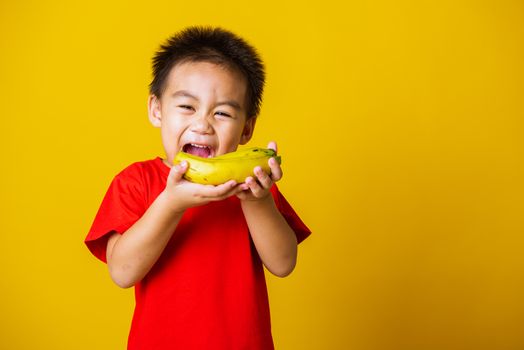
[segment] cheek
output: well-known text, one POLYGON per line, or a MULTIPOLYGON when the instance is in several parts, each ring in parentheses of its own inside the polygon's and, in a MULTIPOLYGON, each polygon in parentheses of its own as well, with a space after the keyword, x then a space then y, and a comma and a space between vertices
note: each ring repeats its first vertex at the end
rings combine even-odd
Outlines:
POLYGON ((241 139, 241 136, 243 128, 242 128, 238 126, 230 126, 220 131, 221 139, 220 141, 230 150, 237 147, 241 139))
POLYGON ((171 116, 167 118, 165 118, 162 122, 162 131, 167 134, 174 136, 179 134, 183 131, 184 127, 183 123, 183 119, 179 118, 175 116, 171 116))
POLYGON ((184 128, 179 125, 180 124, 170 120, 170 121, 162 123, 161 132, 163 142, 165 146, 170 148, 177 147, 178 143, 183 132, 184 128))

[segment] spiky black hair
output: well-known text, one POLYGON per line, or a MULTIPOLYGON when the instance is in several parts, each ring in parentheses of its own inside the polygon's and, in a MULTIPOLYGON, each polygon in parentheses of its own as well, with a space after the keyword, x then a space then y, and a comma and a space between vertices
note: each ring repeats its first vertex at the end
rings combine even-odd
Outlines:
POLYGON ((245 77, 247 81, 247 118, 259 116, 265 80, 265 69, 261 58, 254 48, 243 39, 228 30, 216 27, 193 26, 185 29, 169 38, 153 56, 153 79, 149 86, 150 93, 160 98, 165 88, 166 81, 172 68, 181 62, 190 61, 194 62, 203 61, 215 63, 239 70, 245 77))

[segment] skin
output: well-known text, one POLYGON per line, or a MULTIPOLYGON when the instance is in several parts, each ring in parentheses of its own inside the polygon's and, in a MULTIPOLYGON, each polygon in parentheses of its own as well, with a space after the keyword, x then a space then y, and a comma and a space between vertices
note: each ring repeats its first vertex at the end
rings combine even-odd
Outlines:
MULTIPOLYGON (((254 176, 247 177, 244 183, 238 184, 232 181, 216 186, 195 184, 182 179, 188 168, 187 162, 173 165, 172 160, 185 144, 190 143, 208 146, 213 156, 235 151, 239 145, 248 142, 253 134, 256 118, 247 118, 246 107, 246 79, 238 72, 210 62, 182 62, 173 68, 166 82, 166 88, 161 97, 151 95, 148 100, 149 119, 153 126, 160 128, 165 154, 164 163, 171 168, 165 188, 139 220, 122 235, 114 233, 110 236, 107 246, 107 262, 111 277, 116 284, 124 288, 132 287, 146 275, 160 256, 169 241, 186 209, 233 196, 238 196, 255 246, 263 263, 272 274, 281 277, 289 275, 295 267, 297 255, 297 242, 295 234, 277 209, 270 191, 271 185, 282 178, 282 170, 273 157, 269 161, 272 175, 268 175, 259 167, 254 168, 254 176)), ((268 147, 277 150, 276 143, 270 142, 268 147)))

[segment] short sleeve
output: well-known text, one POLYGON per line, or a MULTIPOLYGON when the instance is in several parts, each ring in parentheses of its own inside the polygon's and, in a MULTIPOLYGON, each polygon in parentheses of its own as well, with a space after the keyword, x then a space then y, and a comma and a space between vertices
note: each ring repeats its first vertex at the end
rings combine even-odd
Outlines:
POLYGON ((111 183, 105 195, 91 227, 85 239, 85 243, 92 254, 102 261, 106 262, 106 253, 107 241, 110 235, 114 232, 122 234, 138 220, 143 214, 147 208, 145 202, 145 198, 140 174, 135 167, 130 166, 116 176, 111 183))
POLYGON ((308 237, 311 233, 310 229, 306 226, 285 198, 278 189, 275 183, 271 189, 272 194, 278 209, 295 233, 297 238, 298 244, 308 237))

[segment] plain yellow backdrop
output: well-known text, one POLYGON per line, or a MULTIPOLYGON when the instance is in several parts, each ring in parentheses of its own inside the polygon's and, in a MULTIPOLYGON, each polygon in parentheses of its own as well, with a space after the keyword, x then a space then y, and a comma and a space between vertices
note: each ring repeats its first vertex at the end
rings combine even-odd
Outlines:
POLYGON ((1 1, 0 5, 0 157, 0 349, 124 349, 133 308, 133 289, 122 290, 111 282, 105 266, 90 255, 83 241, 111 178, 128 163, 162 155, 158 131, 148 124, 146 106, 151 58, 156 48, 170 35, 188 25, 218 25, 237 32, 257 47, 266 62, 268 75, 264 103, 252 145, 265 146, 270 139, 278 141, 285 175, 279 186, 315 234, 300 245, 298 269, 285 280, 268 276, 274 337, 277 349, 433 350, 476 349, 503 350, 524 349, 524 3, 520 1, 330 1, 194 1, 1 1))

